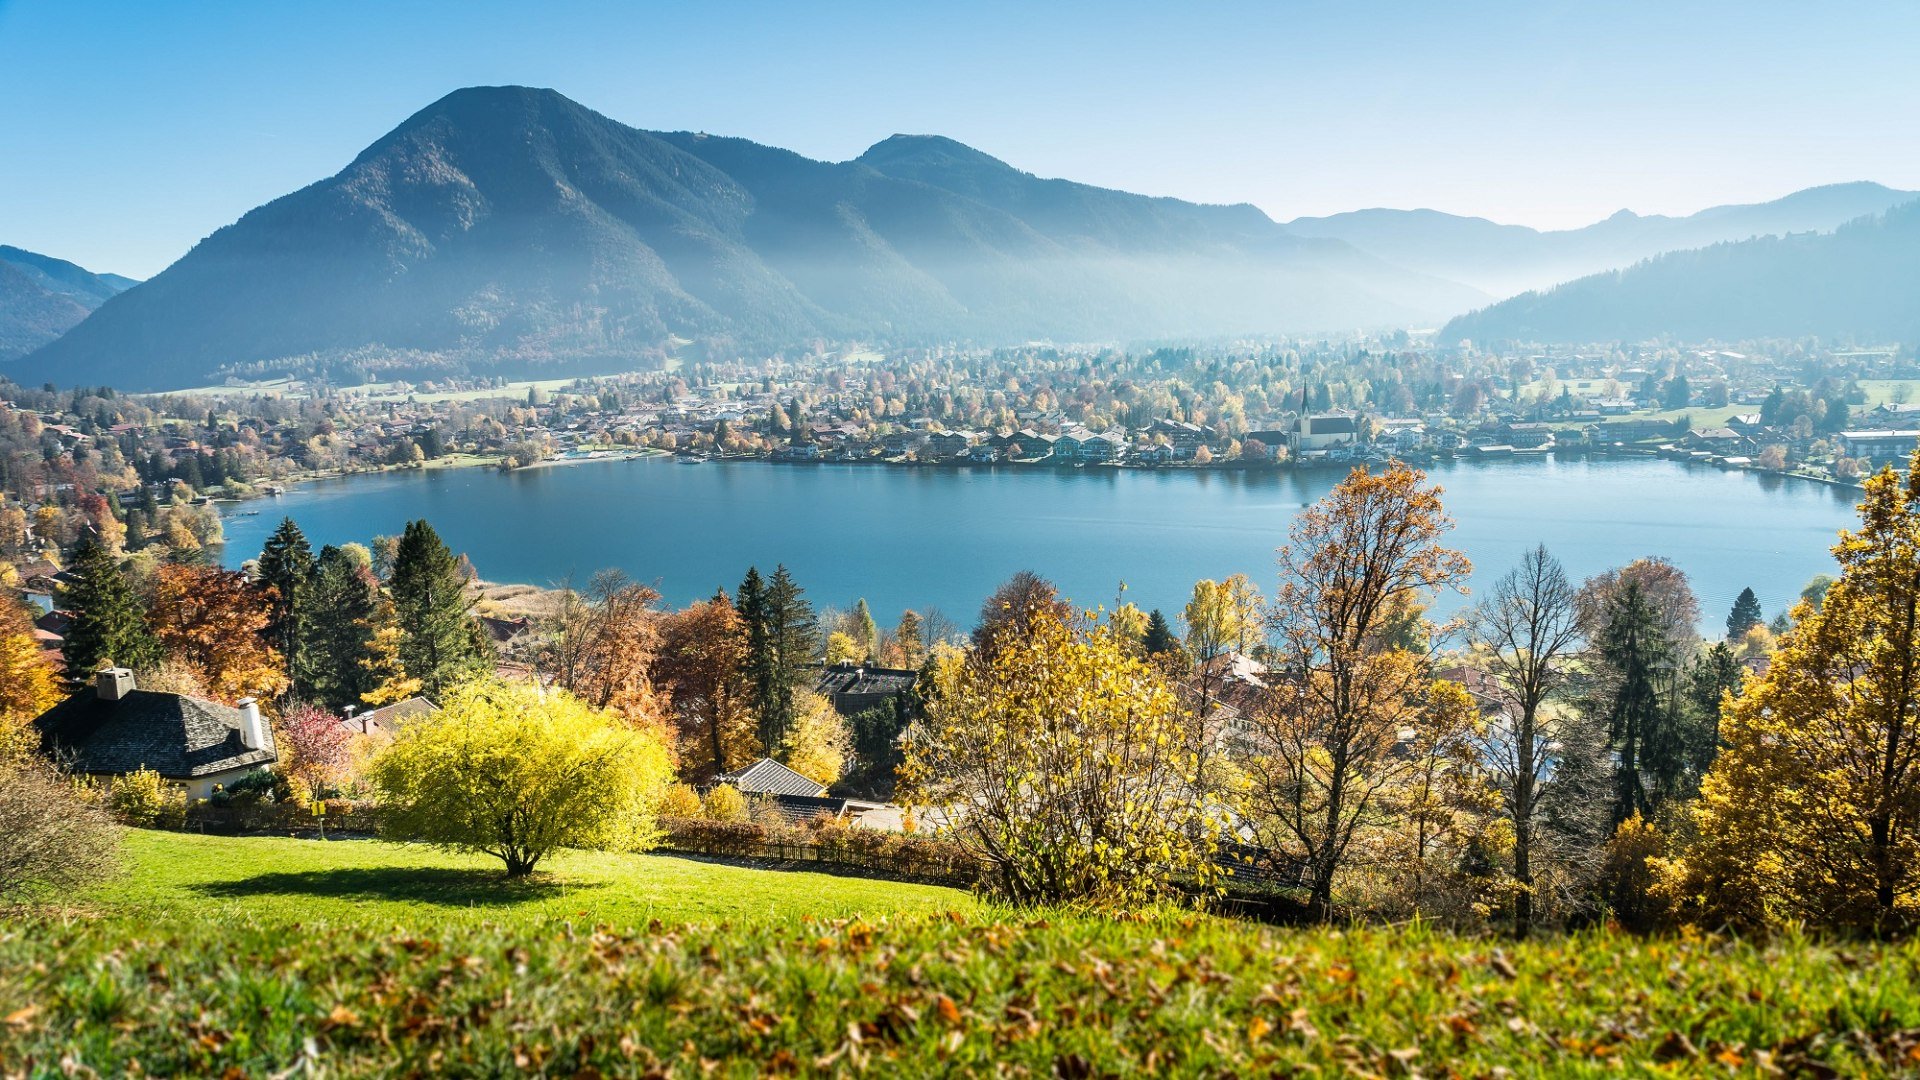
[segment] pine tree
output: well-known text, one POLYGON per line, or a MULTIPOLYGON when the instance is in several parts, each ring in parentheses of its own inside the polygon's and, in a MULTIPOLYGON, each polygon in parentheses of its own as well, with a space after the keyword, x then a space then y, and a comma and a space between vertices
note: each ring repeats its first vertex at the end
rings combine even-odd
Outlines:
POLYGON ((303 658, 297 690, 335 709, 358 703, 373 686, 368 668, 373 652, 374 620, 380 601, 378 586, 369 569, 343 549, 329 546, 322 549, 309 581, 301 587, 311 601, 311 612, 301 621, 299 648, 303 658))
POLYGON ((1738 641, 1753 627, 1763 623, 1763 614, 1760 603, 1752 589, 1748 587, 1743 589, 1736 599, 1726 622, 1727 641, 1738 641))
POLYGON ((864 653, 866 659, 872 660, 879 652, 879 634, 877 625, 864 598, 860 598, 847 619, 847 631, 864 653))
POLYGON ((303 642, 302 623, 308 612, 310 583, 315 567, 311 545, 292 518, 284 519, 265 543, 257 565, 258 581, 274 590, 271 611, 272 618, 264 633, 285 659, 289 679, 299 684, 303 667, 300 651, 303 642))
MULTIPOLYGON (((767 607, 767 586, 755 567, 750 567, 738 590, 735 606, 744 629, 747 647, 743 668, 750 691, 753 712, 761 721, 761 735, 767 730, 765 719, 774 702, 777 667, 769 632, 769 617, 767 607)), ((770 745, 763 737, 762 746, 770 745)))
POLYGON ((425 520, 409 522, 395 551, 390 587, 402 633, 400 657, 408 676, 418 679, 428 696, 436 696, 485 668, 485 653, 481 648, 458 560, 425 520))
POLYGON ((1599 712, 1604 716, 1616 759, 1613 819, 1616 825, 1635 815, 1651 820, 1658 805, 1668 798, 1687 794, 1698 777, 1690 769, 1694 739, 1678 699, 1677 658, 1658 611, 1638 581, 1629 579, 1609 603, 1607 622, 1596 643, 1600 662, 1599 712))
POLYGON ((95 672, 109 665, 146 669, 158 664, 162 652, 143 615, 138 598, 110 552, 90 534, 82 539, 69 570, 75 579, 63 589, 63 604, 74 613, 66 637, 64 652, 68 683, 77 689, 90 683, 95 672))
POLYGON ((1143 641, 1144 650, 1149 655, 1161 655, 1173 653, 1179 648, 1179 642, 1162 612, 1156 608, 1151 611, 1143 641))
POLYGON ((768 697, 760 714, 763 746, 776 747, 784 743, 797 718, 796 695, 809 682, 810 668, 819 646, 818 626, 814 611, 784 565, 779 565, 767 585, 764 597, 766 620, 766 638, 772 663, 768 697))

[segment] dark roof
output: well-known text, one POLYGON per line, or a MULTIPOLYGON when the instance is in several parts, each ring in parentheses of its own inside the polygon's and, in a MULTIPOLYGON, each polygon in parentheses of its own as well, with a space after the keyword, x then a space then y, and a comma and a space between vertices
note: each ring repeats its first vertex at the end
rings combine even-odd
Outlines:
POLYGON ((47 710, 33 722, 41 737, 43 752, 60 755, 78 773, 120 774, 148 768, 169 779, 185 780, 249 766, 273 764, 277 756, 270 727, 263 722, 267 745, 262 749, 247 748, 242 739, 242 715, 239 709, 183 695, 134 689, 117 702, 103 701, 91 686, 47 710))
POLYGON ((1351 416, 1330 415, 1314 416, 1309 419, 1309 433, 1314 435, 1335 434, 1350 434, 1358 432, 1355 418, 1351 416))
POLYGON ((716 778, 716 783, 731 784, 743 793, 788 796, 820 797, 825 793, 825 786, 772 759, 762 759, 742 769, 716 778))
POLYGON ((846 800, 832 797, 791 795, 780 794, 773 796, 772 801, 786 822, 797 824, 821 817, 839 817, 846 811, 846 800))
POLYGON ((899 693, 911 689, 919 678, 919 671, 912 669, 894 669, 843 663, 824 668, 815 687, 816 692, 825 696, 885 694, 899 693))

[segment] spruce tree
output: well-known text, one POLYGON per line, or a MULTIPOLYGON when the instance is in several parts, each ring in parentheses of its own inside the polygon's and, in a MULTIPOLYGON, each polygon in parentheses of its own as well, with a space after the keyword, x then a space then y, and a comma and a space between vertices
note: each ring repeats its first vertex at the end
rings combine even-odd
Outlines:
MULTIPOLYGON (((741 618, 747 642, 747 652, 744 672, 751 691, 754 712, 760 719, 762 735, 766 729, 766 718, 774 711, 775 687, 777 666, 770 637, 765 583, 755 567, 750 567, 737 592, 736 609, 741 618)), ((763 746, 771 746, 763 738, 763 746)))
POLYGON ((1162 612, 1158 608, 1151 610, 1143 640, 1143 648, 1148 655, 1160 655, 1169 654, 1179 649, 1179 642, 1162 612))
POLYGON ((484 668, 485 660, 457 559, 426 521, 417 519, 408 524, 395 550, 390 586, 402 634, 400 657, 407 675, 420 681, 425 694, 438 695, 484 668))
POLYGON ((1604 716, 1615 757, 1613 820, 1616 825, 1637 814, 1649 820, 1661 800, 1687 793, 1692 740, 1678 698, 1675 648, 1663 627, 1660 614, 1637 581, 1629 580, 1610 602, 1607 621, 1596 643, 1600 665, 1599 712, 1604 716))
POLYGON ((811 668, 819 647, 818 623, 812 607, 784 565, 779 565, 767 585, 765 593, 766 633, 772 664, 769 696, 760 718, 764 746, 773 747, 781 745, 796 719, 795 695, 811 679, 811 668))
POLYGON ((1753 590, 1749 587, 1742 590, 1734 603, 1726 623, 1727 641, 1737 641, 1755 626, 1761 625, 1763 618, 1762 608, 1753 590))
POLYGON ((302 665, 296 689, 335 709, 358 703, 372 685, 369 669, 374 651, 375 616, 380 602, 377 583, 368 567, 340 548, 323 547, 310 579, 302 588, 311 599, 311 611, 300 623, 302 665))
POLYGON ((141 604, 110 551, 90 533, 81 540, 69 570, 75 579, 63 588, 63 604, 73 612, 64 647, 67 680, 76 690, 90 683, 95 672, 106 665, 149 669, 161 660, 161 650, 144 617, 141 604))
POLYGON ((285 658, 289 679, 299 685, 302 670, 301 647, 304 640, 301 625, 309 610, 309 589, 315 566, 311 545, 292 518, 284 519, 264 544, 257 566, 258 581, 274 590, 270 621, 263 632, 285 658))

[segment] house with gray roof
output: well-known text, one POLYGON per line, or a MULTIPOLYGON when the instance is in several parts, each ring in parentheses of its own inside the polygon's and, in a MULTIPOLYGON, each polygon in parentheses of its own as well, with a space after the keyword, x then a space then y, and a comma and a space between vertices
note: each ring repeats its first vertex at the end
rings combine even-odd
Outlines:
POLYGON ((207 799, 215 789, 273 764, 278 756, 271 729, 253 699, 244 699, 237 707, 179 694, 137 689, 132 671, 120 667, 99 671, 95 683, 54 706, 33 721, 43 752, 78 774, 108 777, 148 769, 185 788, 188 799, 207 799))
POLYGON ((827 790, 825 786, 785 765, 771 759, 763 758, 743 768, 716 778, 714 783, 731 785, 746 795, 791 796, 814 798, 826 796, 827 790))

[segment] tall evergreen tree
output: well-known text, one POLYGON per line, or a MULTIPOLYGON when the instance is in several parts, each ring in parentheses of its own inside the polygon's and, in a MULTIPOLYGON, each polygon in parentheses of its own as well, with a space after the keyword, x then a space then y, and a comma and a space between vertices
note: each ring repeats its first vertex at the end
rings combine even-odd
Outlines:
POLYGON ((1605 719, 1615 758, 1613 817, 1615 825, 1637 814, 1650 820, 1658 804, 1668 797, 1684 794, 1688 787, 1691 735, 1679 700, 1676 650, 1663 625, 1661 615, 1638 581, 1629 579, 1610 601, 1605 625, 1596 644, 1600 663, 1598 707, 1605 719))
POLYGON ((777 665, 770 636, 766 583, 755 567, 750 567, 738 588, 735 606, 741 620, 747 644, 744 668, 755 716, 760 718, 761 733, 766 732, 765 719, 774 703, 777 665))
POLYGON ((257 566, 258 581, 274 590, 270 621, 264 633, 286 660, 288 678, 298 685, 303 665, 300 654, 303 637, 301 624, 309 609, 309 589, 315 566, 311 546, 298 525, 290 517, 284 519, 264 544, 257 566))
POLYGON ((1727 640, 1736 641, 1746 635, 1748 631, 1762 623, 1763 619, 1762 608, 1752 588, 1748 587, 1743 589, 1736 599, 1726 622, 1727 640))
POLYGON ((1162 612, 1156 608, 1150 612, 1143 642, 1144 651, 1150 655, 1159 655, 1172 653, 1179 648, 1179 642, 1162 612))
POLYGON ((76 689, 87 686, 96 671, 108 665, 149 669, 161 660, 161 649, 144 617, 142 607, 125 575, 108 549, 90 533, 82 539, 69 570, 75 579, 63 588, 63 604, 74 613, 65 640, 64 653, 68 683, 76 689))
POLYGON ((419 680, 426 695, 437 695, 485 668, 486 658, 457 559, 425 520, 409 522, 395 549, 390 586, 402 635, 399 657, 408 676, 419 680))
POLYGON ((808 682, 819 645, 818 623, 813 608, 784 565, 779 565, 767 583, 764 595, 765 633, 771 664, 768 692, 760 717, 763 744, 769 748, 781 745, 796 720, 795 695, 808 682))
POLYGON ((324 546, 303 591, 311 600, 311 609, 300 625, 300 652, 303 658, 296 690, 336 709, 359 704, 364 693, 373 688, 369 668, 374 652, 375 618, 380 602, 377 582, 368 567, 339 547, 324 546))

